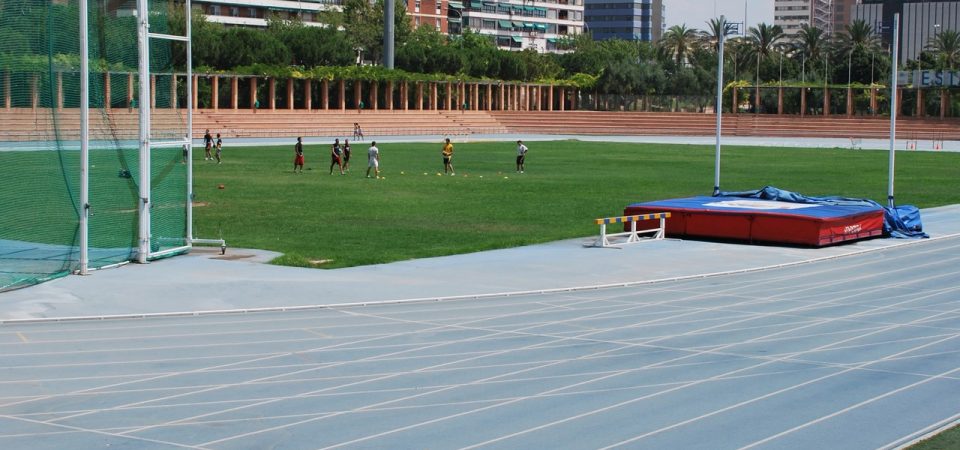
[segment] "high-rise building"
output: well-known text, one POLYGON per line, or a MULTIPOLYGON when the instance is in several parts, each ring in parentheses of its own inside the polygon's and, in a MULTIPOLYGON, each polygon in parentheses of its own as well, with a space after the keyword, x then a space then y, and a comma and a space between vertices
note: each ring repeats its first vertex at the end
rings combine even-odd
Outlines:
POLYGON ((844 31, 846 26, 852 22, 854 7, 860 1, 856 0, 833 0, 832 15, 832 28, 836 34, 844 31))
MULTIPOLYGON (((561 39, 583 33, 584 24, 584 0, 466 0, 461 3, 450 1, 450 18, 460 17, 462 21, 459 25, 481 34, 489 35, 500 48, 514 50, 530 48, 542 52, 546 51, 553 52, 562 50, 559 44, 561 39)), ((454 34, 457 25, 451 20, 450 33, 454 34)))
POLYGON ((654 42, 659 40, 662 35, 664 27, 664 9, 663 0, 586 0, 584 5, 586 27, 595 40, 603 40, 615 38, 634 41, 643 41, 654 42))
POLYGON ((834 0, 774 0, 774 24, 780 26, 788 39, 793 39, 805 24, 822 29, 827 34, 833 34, 833 6, 834 0))
POLYGON ((890 46, 892 42, 892 27, 894 14, 900 14, 899 60, 901 64, 918 57, 933 36, 945 30, 960 30, 960 0, 862 0, 862 4, 855 5, 854 20, 863 20, 872 26, 880 35, 885 46, 890 46))
POLYGON ((340 8, 344 0, 301 0, 297 1, 283 0, 193 0, 193 5, 201 8, 209 21, 229 25, 265 27, 269 18, 274 16, 283 19, 293 19, 298 18, 308 25, 320 26, 318 12, 333 8, 340 8))

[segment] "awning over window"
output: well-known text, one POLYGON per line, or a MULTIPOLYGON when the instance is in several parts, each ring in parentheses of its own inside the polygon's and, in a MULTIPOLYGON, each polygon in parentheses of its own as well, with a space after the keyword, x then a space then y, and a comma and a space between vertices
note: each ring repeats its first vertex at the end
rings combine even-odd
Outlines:
POLYGON ((536 10, 536 8, 531 6, 524 6, 523 8, 525 11, 532 12, 536 10))
POLYGON ((461 23, 461 18, 449 18, 447 19, 449 23, 461 23))
POLYGON ((518 29, 522 29, 523 27, 523 23, 521 22, 513 22, 513 27, 518 29))
POLYGON ((498 23, 501 29, 511 29, 513 28, 513 24, 509 21, 505 20, 499 20, 498 23))
POLYGON ((449 1, 448 3, 448 7, 452 9, 456 9, 458 10, 463 9, 463 3, 458 1, 449 1))
POLYGON ((545 24, 535 24, 535 28, 538 30, 542 31, 546 31, 547 27, 545 24))
POLYGON ((484 6, 489 7, 495 8, 497 4, 496 2, 488 1, 484 1, 482 2, 484 6))
POLYGON ((512 5, 512 9, 515 11, 523 11, 523 7, 518 5, 512 5))
POLYGON ((534 28, 534 24, 532 23, 525 23, 524 22, 523 27, 528 29, 532 29, 534 28))
POLYGON ((522 38, 519 36, 511 36, 512 40, 517 43, 522 43, 522 38))
POLYGON ((481 9, 482 7, 482 2, 480 1, 475 1, 473 0, 470 2, 471 8, 477 9, 481 9))
POLYGON ((559 40, 556 38, 546 38, 547 42, 554 43, 555 43, 559 40))

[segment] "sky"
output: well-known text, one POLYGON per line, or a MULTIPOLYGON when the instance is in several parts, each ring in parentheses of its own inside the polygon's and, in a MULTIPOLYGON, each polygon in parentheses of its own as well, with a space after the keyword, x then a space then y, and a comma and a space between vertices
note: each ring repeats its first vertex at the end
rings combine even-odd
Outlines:
POLYGON ((730 22, 744 22, 745 6, 746 3, 747 27, 754 26, 758 23, 765 22, 772 25, 773 21, 774 0, 663 0, 665 7, 666 24, 668 28, 674 25, 686 24, 688 28, 706 29, 706 21, 723 14, 730 22))

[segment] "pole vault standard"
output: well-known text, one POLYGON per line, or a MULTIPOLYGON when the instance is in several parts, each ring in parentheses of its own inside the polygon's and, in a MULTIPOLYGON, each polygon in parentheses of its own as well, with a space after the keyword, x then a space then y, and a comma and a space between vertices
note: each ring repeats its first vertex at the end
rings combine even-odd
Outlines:
POLYGON ((892 49, 892 57, 890 87, 891 92, 890 99, 890 119, 891 123, 890 127, 888 189, 888 207, 892 208, 895 207, 894 191, 895 160, 896 127, 897 105, 898 69, 899 26, 900 18, 899 13, 894 14, 892 49))
POLYGON ((724 39, 727 31, 726 18, 722 15, 719 19, 718 35, 718 69, 716 111, 716 138, 715 161, 715 178, 713 195, 717 197, 720 193, 720 164, 721 146, 722 124, 722 105, 723 83, 724 39))

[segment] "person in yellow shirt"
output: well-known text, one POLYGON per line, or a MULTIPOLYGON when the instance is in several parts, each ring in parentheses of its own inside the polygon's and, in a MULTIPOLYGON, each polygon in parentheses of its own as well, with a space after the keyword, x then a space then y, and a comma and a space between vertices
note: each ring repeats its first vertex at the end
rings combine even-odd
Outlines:
POLYGON ((451 143, 449 138, 445 138, 445 143, 443 147, 442 152, 444 167, 444 171, 445 175, 449 171, 450 176, 455 175, 453 165, 452 167, 453 144, 451 143))

